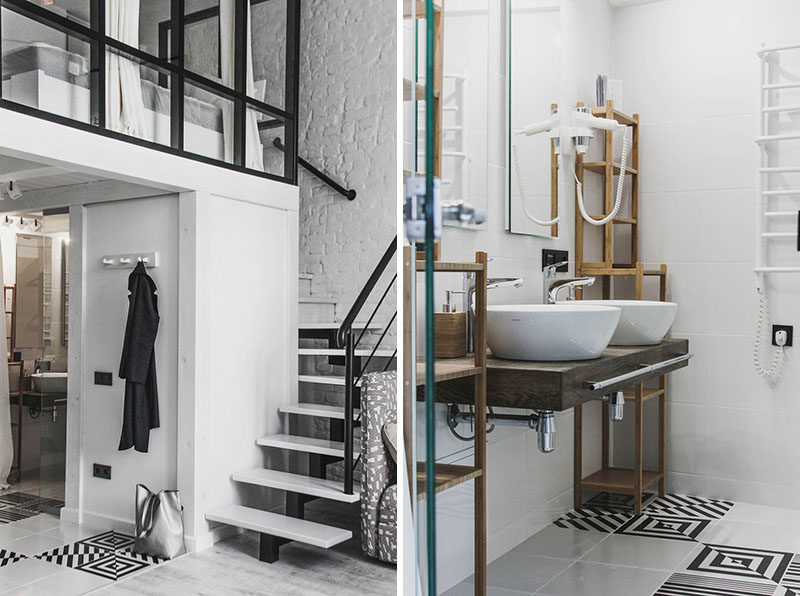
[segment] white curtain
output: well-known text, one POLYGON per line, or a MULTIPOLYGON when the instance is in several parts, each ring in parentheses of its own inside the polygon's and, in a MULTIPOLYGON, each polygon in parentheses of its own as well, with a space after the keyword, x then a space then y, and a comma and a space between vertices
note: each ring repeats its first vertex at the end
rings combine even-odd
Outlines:
MULTIPOLYGON (((9 489, 8 480, 13 460, 14 451, 12 435, 11 422, 8 366, 0 372, 0 489, 9 489)), ((0 320, 0 337, 6 338, 6 324, 5 315, 0 320)), ((2 251, 0 248, 0 288, 3 288, 3 258, 2 251)), ((2 353, 6 353, 5 346, 2 353)))
MULTIPOLYGON (((234 86, 235 66, 235 47, 234 30, 235 0, 220 0, 220 51, 222 83, 230 88, 234 86)), ((263 146, 260 141, 260 136, 258 128, 258 117, 260 113, 252 110, 247 110, 245 127, 246 141, 246 167, 263 171, 263 146)), ((234 118, 233 105, 228 100, 222 104, 224 140, 224 156, 226 161, 232 162, 234 150, 233 127, 234 118)), ((248 96, 257 97, 253 71, 252 48, 252 33, 250 4, 248 0, 247 31, 247 58, 246 89, 248 96)))
MULTIPOLYGON (((106 125, 109 129, 149 140, 154 140, 148 125, 142 95, 139 65, 112 52, 106 54, 106 125)), ((106 35, 133 47, 139 48, 139 0, 105 0, 106 10, 106 35)))

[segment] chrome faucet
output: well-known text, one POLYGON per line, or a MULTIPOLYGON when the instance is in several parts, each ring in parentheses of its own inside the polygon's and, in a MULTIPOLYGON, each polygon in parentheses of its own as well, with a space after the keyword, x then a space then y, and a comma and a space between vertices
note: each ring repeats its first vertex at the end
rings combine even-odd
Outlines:
MULTIPOLYGON (((464 284, 464 290, 465 310, 467 313, 467 353, 474 353, 474 324, 475 294, 476 290, 474 273, 469 273, 465 275, 464 284)), ((524 285, 524 278, 505 277, 503 278, 487 278, 487 290, 504 287, 513 287, 518 288, 524 285)))
POLYGON ((568 265, 568 261, 563 261, 558 263, 553 264, 543 267, 543 293, 542 302, 547 305, 548 301, 548 294, 552 280, 556 279, 556 273, 558 268, 565 265, 568 265))
POLYGON ((559 291, 564 288, 570 289, 569 300, 574 300, 575 298, 574 292, 576 287, 588 287, 593 285, 595 281, 596 277, 584 277, 580 278, 557 280, 550 284, 547 294, 547 304, 555 304, 557 301, 557 295, 559 291))

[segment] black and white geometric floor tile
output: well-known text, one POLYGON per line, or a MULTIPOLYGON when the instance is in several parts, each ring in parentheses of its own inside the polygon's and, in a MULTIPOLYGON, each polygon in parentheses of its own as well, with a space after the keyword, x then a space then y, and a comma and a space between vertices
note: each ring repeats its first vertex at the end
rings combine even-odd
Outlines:
POLYGON ((0 493, 0 506, 4 506, 9 505, 14 506, 18 506, 39 501, 40 496, 22 492, 11 492, 9 493, 0 493))
POLYGON ((4 493, 0 492, 0 524, 9 523, 33 516, 43 511, 50 510, 59 509, 64 506, 64 500, 42 497, 33 494, 21 492, 12 492, 4 493))
POLYGON ((10 506, 0 508, 0 524, 10 523, 38 515, 36 511, 10 506))
POLYGON ((631 519, 631 515, 627 513, 610 512, 606 510, 591 507, 577 510, 572 510, 554 522, 556 526, 564 528, 572 528, 581 530, 602 532, 607 533, 612 533, 618 528, 626 523, 631 519))
MULTIPOLYGON (((607 511, 624 512, 633 512, 635 505, 634 495, 612 493, 608 492, 601 492, 588 500, 583 504, 582 508, 596 508, 603 509, 607 511)), ((643 508, 656 496, 651 493, 643 493, 642 498, 643 508)))
POLYGON ((794 557, 792 553, 770 550, 724 545, 707 544, 696 558, 687 565, 687 570, 705 573, 760 580, 767 580, 778 584, 783 578, 794 557))
POLYGON ((116 580, 151 566, 157 565, 166 561, 156 557, 136 553, 131 550, 134 542, 134 537, 112 531, 109 531, 35 556, 37 558, 113 580, 116 580))
POLYGON ((672 515, 676 515, 686 517, 698 517, 710 519, 718 519, 724 517, 731 508, 733 507, 734 503, 729 501, 708 499, 697 497, 681 495, 665 495, 664 497, 660 497, 647 504, 645 508, 649 510, 657 510, 672 515))
POLYGON ((23 554, 15 553, 4 549, 0 549, 0 567, 2 567, 14 563, 23 559, 28 558, 23 554))
POLYGON ((115 551, 124 550, 130 550, 135 541, 134 537, 116 532, 111 531, 79 541, 78 544, 105 550, 115 551))
POLYGON ((668 515, 663 515, 655 511, 652 511, 633 518, 615 530, 614 534, 620 534, 652 538, 656 538, 694 542, 702 531, 710 524, 712 520, 687 517, 683 517, 668 515))
POLYGON ((774 584, 751 582, 746 581, 682 573, 673 573, 653 596, 685 596, 689 595, 698 596, 776 596, 774 584))
POLYGON ((785 587, 800 593, 800 555, 795 555, 793 558, 786 571, 780 584, 785 587))
POLYGON ((36 558, 72 568, 76 568, 100 558, 108 556, 109 551, 93 547, 78 543, 74 543, 57 548, 35 556, 36 558))
POLYGON ((110 579, 115 581, 121 578, 163 561, 156 559, 157 562, 148 562, 148 560, 154 558, 127 551, 120 551, 110 552, 106 551, 102 557, 95 559, 75 568, 79 570, 110 579))

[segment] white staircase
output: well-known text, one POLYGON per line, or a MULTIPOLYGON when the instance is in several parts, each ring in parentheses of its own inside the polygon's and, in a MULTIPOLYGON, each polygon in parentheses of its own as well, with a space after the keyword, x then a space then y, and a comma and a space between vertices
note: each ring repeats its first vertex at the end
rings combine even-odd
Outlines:
MULTIPOLYGON (((206 513, 207 520, 256 531, 261 534, 260 560, 270 562, 278 560, 278 547, 288 541, 296 541, 324 548, 332 547, 351 538, 352 531, 304 520, 303 504, 315 497, 349 503, 360 501, 360 485, 354 484, 352 494, 345 493, 343 481, 325 478, 327 464, 344 459, 346 445, 340 440, 314 438, 287 433, 258 437, 255 442, 260 446, 292 453, 305 453, 309 460, 309 475, 261 468, 238 471, 231 475, 232 482, 286 491, 286 515, 238 505, 228 505, 206 513)), ((329 346, 298 347, 298 355, 301 359, 301 369, 315 371, 320 368, 316 363, 338 368, 342 374, 320 374, 313 372, 298 375, 298 381, 301 385, 342 392, 346 384, 344 373, 345 350, 330 347, 340 326, 336 321, 335 300, 315 296, 311 294, 312 280, 311 275, 300 275, 300 313, 299 336, 301 343, 326 341, 329 346)), ((330 421, 331 435, 340 434, 345 415, 344 406, 310 403, 293 403, 281 406, 278 411, 284 416, 284 428, 288 429, 290 415, 306 420, 322 418, 330 421)), ((392 350, 359 348, 354 353, 364 363, 371 355, 374 362, 384 363, 396 353, 392 350)), ((379 329, 378 324, 369 324, 369 333, 379 329)), ((359 454, 358 442, 354 441, 354 458, 359 454)), ((356 408, 353 416, 358 418, 359 412, 356 408)), ((361 324, 358 331, 366 328, 361 324)))

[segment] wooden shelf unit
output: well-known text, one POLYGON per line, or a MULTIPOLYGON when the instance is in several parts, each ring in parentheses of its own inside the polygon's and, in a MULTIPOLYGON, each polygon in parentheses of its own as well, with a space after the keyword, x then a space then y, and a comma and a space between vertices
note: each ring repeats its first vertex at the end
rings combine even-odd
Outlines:
MULTIPOLYGON (((443 491, 454 487, 476 478, 482 475, 483 471, 479 467, 450 464, 445 464, 437 463, 435 466, 435 491, 437 494, 443 491)), ((423 500, 425 497, 425 481, 424 462, 417 462, 417 470, 416 474, 417 482, 417 500, 423 500)))
MULTIPOLYGON (((637 515, 641 513, 643 489, 657 483, 659 495, 663 496, 665 492, 666 408, 666 375, 660 375, 658 388, 646 387, 640 383, 624 389, 625 401, 633 404, 635 420, 634 431, 634 469, 610 467, 610 434, 609 405, 604 401, 602 405, 601 469, 586 478, 582 478, 582 405, 575 406, 574 463, 574 508, 581 508, 583 490, 595 490, 634 494, 634 508, 637 515), (658 470, 644 470, 642 460, 643 426, 643 403, 656 397, 659 403, 658 448, 658 470)), ((603 260, 599 262, 584 261, 584 234, 586 225, 582 217, 576 215, 575 267, 576 275, 596 277, 602 280, 602 299, 611 299, 614 292, 613 279, 617 277, 633 277, 635 281, 635 300, 644 299, 644 278, 657 277, 659 282, 659 300, 665 301, 667 297, 667 266, 662 264, 657 269, 647 269, 639 259, 639 114, 627 115, 614 108, 613 102, 609 100, 605 106, 591 108, 592 115, 615 120, 633 129, 629 160, 624 172, 630 179, 630 216, 617 216, 603 227, 603 260), (619 263, 614 260, 614 230, 617 225, 630 226, 630 263, 619 263)), ((617 187, 614 177, 620 173, 621 165, 613 160, 613 132, 605 131, 603 135, 604 145, 604 160, 584 163, 583 156, 576 156, 576 174, 582 185, 586 173, 603 175, 604 179, 604 216, 613 210, 617 187)), ((578 287, 577 298, 583 298, 583 289, 578 287)), ((579 213, 576 200, 575 214, 579 213)))
MULTIPOLYGON (((435 365, 435 384, 472 376, 475 418, 474 449, 474 466, 435 463, 435 493, 440 492, 474 479, 474 571, 476 596, 486 596, 487 538, 486 509, 486 475, 487 349, 486 338, 487 270, 488 258, 486 252, 477 252, 475 262, 434 262, 434 271, 471 273, 475 275, 475 302, 474 357, 455 360, 437 358, 435 365)), ((423 462, 411 462, 414 438, 411 433, 417 401, 417 387, 425 385, 424 362, 415 362, 411 355, 415 354, 414 345, 414 333, 415 323, 409 315, 416 300, 414 279, 417 273, 425 271, 425 261, 418 261, 413 247, 403 247, 403 308, 405 313, 403 334, 404 358, 403 408, 404 440, 411 493, 417 495, 417 500, 424 499, 425 478, 423 462)))
MULTIPOLYGON (((433 59, 434 63, 433 78, 433 105, 425 108, 433 111, 434 124, 433 139, 433 173, 434 177, 441 179, 442 175, 442 106, 443 72, 444 10, 444 0, 433 0, 434 12, 433 16, 434 30, 433 59)), ((403 78, 403 101, 425 101, 426 84, 413 81, 407 77, 403 78)), ((422 0, 403 0, 403 13, 404 19, 427 19, 426 2, 422 0)), ((441 253, 439 242, 435 242, 433 249, 434 253, 434 259, 438 261, 441 253)), ((412 167, 417 168, 415 162, 412 167)), ((415 154, 414 161, 418 160, 415 154)), ((425 254, 419 251, 418 255, 425 254)))
MULTIPOLYGON (((635 268, 638 260, 638 241, 639 129, 639 114, 629 116, 615 109, 612 101, 608 100, 605 107, 592 108, 593 116, 613 119, 632 128, 631 144, 628 163, 625 169, 626 175, 631 181, 631 211, 629 217, 620 216, 603 226, 603 269, 614 269, 614 225, 632 225, 629 268, 635 268)), ((620 173, 620 163, 614 162, 613 141, 613 131, 604 131, 602 136, 598 134, 597 139, 604 141, 604 157, 602 161, 585 162, 582 155, 576 156, 576 176, 583 185, 586 172, 604 176, 604 216, 612 211, 617 188, 614 177, 620 173)), ((581 217, 575 217, 576 243, 575 249, 576 275, 583 275, 584 258, 584 226, 587 225, 581 217)), ((603 278, 604 296, 609 295, 611 283, 608 278, 603 278)), ((575 204, 575 214, 579 213, 576 197, 575 204)), ((578 103, 579 108, 584 104, 578 103)))

